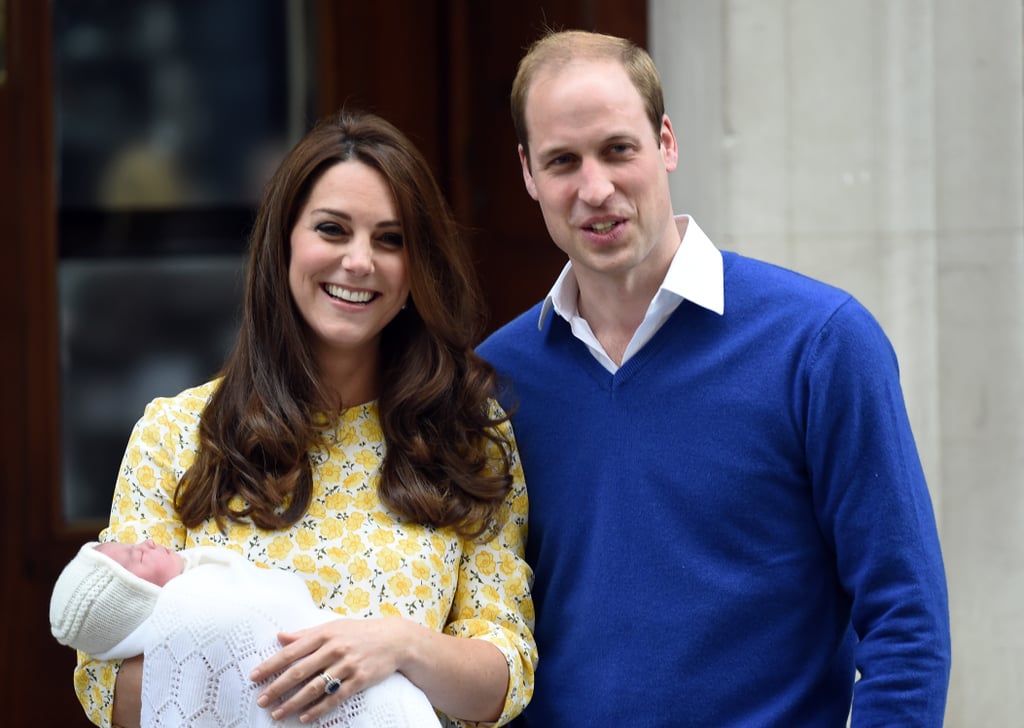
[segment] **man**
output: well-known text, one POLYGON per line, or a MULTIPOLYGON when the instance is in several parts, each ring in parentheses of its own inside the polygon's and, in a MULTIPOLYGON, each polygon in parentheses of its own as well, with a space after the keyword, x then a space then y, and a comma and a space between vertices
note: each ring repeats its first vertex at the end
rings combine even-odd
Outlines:
POLYGON ((570 260, 545 300, 494 334, 479 349, 510 381, 509 398, 519 405, 513 420, 531 498, 527 557, 534 570, 539 662, 535 695, 522 720, 528 726, 844 726, 852 710, 852 726, 941 726, 951 665, 947 593, 933 511, 903 402, 894 352, 874 318, 848 294, 792 272, 716 249, 691 217, 673 215, 667 176, 677 166, 677 143, 651 57, 626 40, 571 30, 547 35, 522 58, 512 90, 512 110, 526 190, 539 203, 549 234, 570 260))

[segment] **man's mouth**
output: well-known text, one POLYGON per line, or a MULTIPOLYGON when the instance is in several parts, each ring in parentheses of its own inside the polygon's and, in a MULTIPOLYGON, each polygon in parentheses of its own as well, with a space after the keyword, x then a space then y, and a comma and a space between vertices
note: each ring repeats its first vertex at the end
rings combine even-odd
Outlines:
POLYGON ((371 291, 363 290, 355 290, 349 289, 333 284, 324 284, 323 289, 330 297, 354 304, 366 304, 378 295, 371 291))
POLYGON ((600 234, 604 234, 610 231, 619 224, 617 221, 608 221, 591 224, 588 228, 594 232, 600 234))

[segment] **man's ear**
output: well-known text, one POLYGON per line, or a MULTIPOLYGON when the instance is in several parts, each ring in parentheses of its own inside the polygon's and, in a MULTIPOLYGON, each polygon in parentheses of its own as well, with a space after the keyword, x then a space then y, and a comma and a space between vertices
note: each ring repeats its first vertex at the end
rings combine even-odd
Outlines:
POLYGON ((518 145, 518 153, 521 164, 524 182, 527 191, 533 200, 538 200, 536 186, 531 171, 527 153, 524 149, 523 145, 518 145))
POLYGON ((671 172, 676 169, 678 162, 678 145, 670 119, 666 113, 663 117, 660 133, 660 139, 662 152, 667 172, 671 172))

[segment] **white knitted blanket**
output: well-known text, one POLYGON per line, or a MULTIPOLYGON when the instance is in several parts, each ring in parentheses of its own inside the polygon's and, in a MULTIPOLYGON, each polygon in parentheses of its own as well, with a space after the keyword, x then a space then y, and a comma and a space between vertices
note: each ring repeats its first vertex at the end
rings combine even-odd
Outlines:
POLYGON ((317 721, 301 725, 296 714, 284 721, 272 721, 269 710, 256 706, 255 699, 265 683, 255 684, 247 677, 253 668, 281 648, 276 633, 304 628, 341 617, 316 609, 302 580, 288 571, 257 568, 241 556, 222 549, 194 549, 209 554, 200 564, 167 583, 147 626, 138 633, 145 636, 142 700, 142 728, 212 728, 315 725, 325 728, 407 728, 436 727, 441 723, 424 694, 399 673, 352 697, 317 721))

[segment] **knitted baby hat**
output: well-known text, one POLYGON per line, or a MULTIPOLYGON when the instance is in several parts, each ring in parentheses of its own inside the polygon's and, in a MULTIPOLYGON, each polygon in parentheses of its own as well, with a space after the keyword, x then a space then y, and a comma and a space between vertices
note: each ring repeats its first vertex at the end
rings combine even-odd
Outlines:
POLYGON ((96 550, 100 542, 89 542, 82 546, 78 553, 62 571, 55 583, 50 604, 51 631, 57 641, 89 654, 95 654, 111 649, 129 635, 151 614, 160 593, 159 587, 136 576, 111 558, 96 550))

